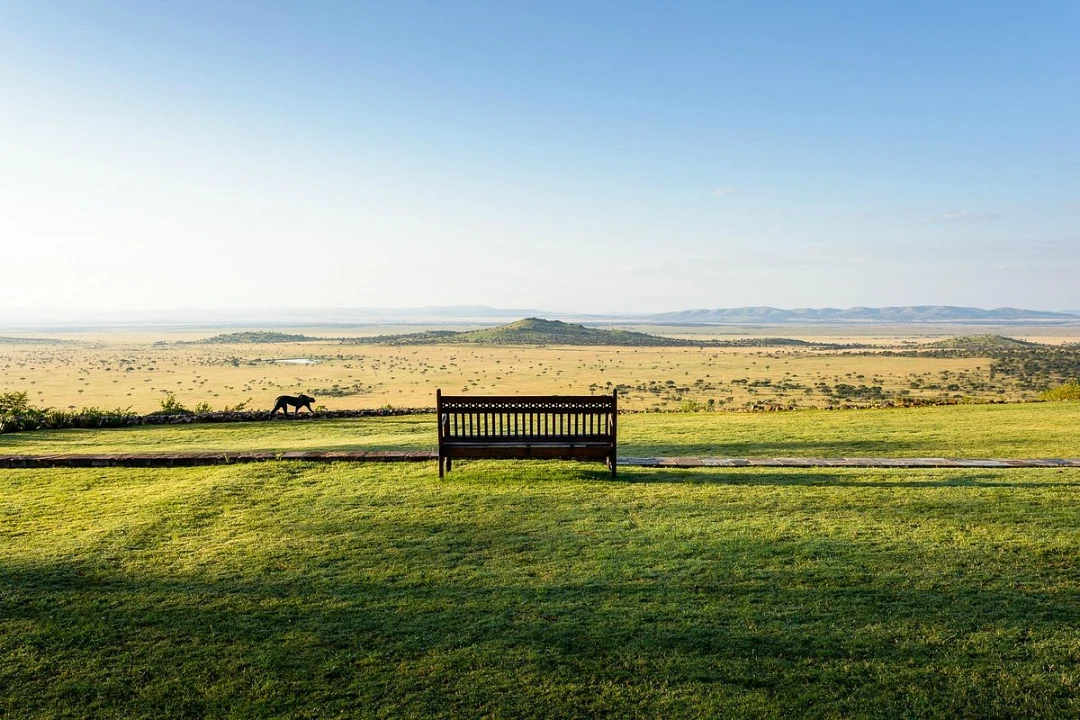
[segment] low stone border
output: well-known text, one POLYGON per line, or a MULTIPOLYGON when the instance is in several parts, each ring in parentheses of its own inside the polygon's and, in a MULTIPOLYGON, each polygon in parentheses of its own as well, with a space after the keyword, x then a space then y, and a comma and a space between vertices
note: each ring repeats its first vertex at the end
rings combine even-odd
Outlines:
POLYGON ((892 458, 872 457, 850 458, 740 458, 715 457, 628 457, 619 459, 618 465, 666 468, 725 467, 847 468, 997 468, 1080 467, 1080 458, 1064 459, 1056 458, 1004 459, 980 458, 892 458))
POLYGON ((343 410, 320 410, 313 413, 303 412, 295 412, 289 415, 277 414, 272 416, 268 410, 226 412, 166 414, 152 414, 141 416, 133 416, 126 424, 131 425, 159 425, 205 423, 227 423, 281 421, 304 421, 328 419, 399 416, 412 415, 433 414, 436 408, 377 408, 375 409, 343 410))
MULTIPOLYGON (((314 462, 420 462, 438 460, 435 451, 295 451, 291 452, 190 453, 177 453, 146 455, 132 454, 90 454, 66 455, 0 456, 0 469, 27 468, 146 467, 190 467, 287 460, 314 462)), ((797 468, 1058 468, 1069 467, 1080 468, 1080 458, 984 459, 950 458, 752 458, 703 457, 625 457, 618 460, 618 466, 657 468, 661 469, 715 467, 737 468, 750 467, 797 468)))
POLYGON ((276 422, 305 422, 331 419, 381 417, 434 414, 435 408, 378 408, 353 410, 321 410, 313 413, 271 414, 268 410, 250 411, 223 411, 197 414, 192 412, 166 413, 153 413, 146 415, 127 414, 121 411, 109 411, 86 413, 61 413, 59 419, 52 418, 50 412, 34 418, 29 427, 22 420, 6 423, 0 418, 0 434, 19 432, 37 432, 50 430, 75 429, 105 430, 136 426, 211 423, 276 422))
POLYGON ((281 460, 295 460, 313 462, 405 462, 437 460, 437 453, 424 451, 325 451, 313 452, 297 451, 291 452, 190 453, 176 453, 147 455, 125 454, 94 455, 88 454, 68 455, 14 456, 0 456, 0 468, 115 467, 182 467, 235 464, 281 460))

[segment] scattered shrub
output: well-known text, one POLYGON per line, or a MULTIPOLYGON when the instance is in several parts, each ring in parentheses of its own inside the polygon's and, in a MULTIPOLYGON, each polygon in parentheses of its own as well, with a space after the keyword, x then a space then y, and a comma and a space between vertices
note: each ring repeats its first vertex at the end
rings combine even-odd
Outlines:
POLYGON ((31 408, 27 392, 7 392, 0 395, 0 414, 16 413, 25 412, 31 408))
POLYGON ((26 430, 33 430, 42 427, 47 410, 31 406, 26 392, 7 392, 0 395, 0 433, 15 432, 26 430))
POLYGON ((92 407, 86 407, 81 410, 68 412, 51 408, 40 408, 31 406, 26 392, 10 392, 0 394, 0 433, 18 432, 45 429, 119 427, 125 426, 133 422, 137 415, 128 409, 103 410, 92 407))
POLYGON ((160 403, 160 410, 150 414, 155 415, 189 415, 194 413, 178 401, 174 393, 170 391, 165 391, 165 396, 160 403))
POLYGON ((1040 399, 1047 401, 1076 401, 1080 400, 1080 382, 1074 381, 1070 382, 1045 391, 1040 394, 1040 399))

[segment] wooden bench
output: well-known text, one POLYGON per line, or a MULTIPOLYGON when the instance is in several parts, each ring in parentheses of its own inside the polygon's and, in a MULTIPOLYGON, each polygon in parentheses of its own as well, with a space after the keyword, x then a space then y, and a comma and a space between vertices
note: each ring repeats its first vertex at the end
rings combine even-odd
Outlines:
POLYGON ((567 459, 604 461, 610 469, 612 477, 616 477, 617 393, 607 396, 445 396, 437 389, 439 477, 450 470, 454 459, 567 459))

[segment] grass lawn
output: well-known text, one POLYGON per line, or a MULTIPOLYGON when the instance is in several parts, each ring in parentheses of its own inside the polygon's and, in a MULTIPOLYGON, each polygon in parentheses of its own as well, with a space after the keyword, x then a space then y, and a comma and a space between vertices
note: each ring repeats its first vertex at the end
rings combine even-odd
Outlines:
MULTIPOLYGON (((1008 457, 1080 457, 1080 402, 1044 403, 837 411, 814 410, 778 413, 736 413, 634 414, 619 417, 620 454, 626 456, 682 455, 715 456, 885 456, 1008 457)), ((52 431, 0 435, 0 454, 39 454, 103 452, 210 452, 373 449, 390 450, 435 450, 436 438, 434 415, 318 421, 137 427, 125 429, 52 431)))
MULTIPOLYGON (((466 463, 441 483, 430 465, 279 464, 180 469, 10 470, 0 474, 0 714, 6 717, 681 717, 1056 718, 1080 716, 1080 470, 623 470, 614 482, 601 469, 558 463, 466 463)), ((648 417, 626 431, 648 442, 648 417)), ((831 424, 825 438, 843 438, 846 431, 831 424)))

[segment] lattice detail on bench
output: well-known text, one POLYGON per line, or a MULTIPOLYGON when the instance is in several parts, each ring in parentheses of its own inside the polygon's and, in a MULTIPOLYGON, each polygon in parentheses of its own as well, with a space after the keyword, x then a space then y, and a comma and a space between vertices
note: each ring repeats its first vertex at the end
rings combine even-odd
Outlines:
POLYGON ((444 397, 439 390, 437 397, 440 475, 451 466, 451 457, 503 458, 564 457, 607 461, 614 475, 616 452, 617 395, 608 396, 460 396, 444 397))
POLYGON ((511 399, 499 397, 479 398, 444 398, 441 407, 442 412, 457 413, 513 412, 524 413, 543 412, 564 413, 585 413, 606 414, 612 412, 613 406, 611 397, 576 396, 554 397, 544 398, 521 398, 511 399))
POLYGON ((606 414, 550 413, 470 413, 442 412, 439 420, 443 436, 449 438, 494 437, 526 437, 593 436, 606 437, 610 435, 610 419, 606 414))

